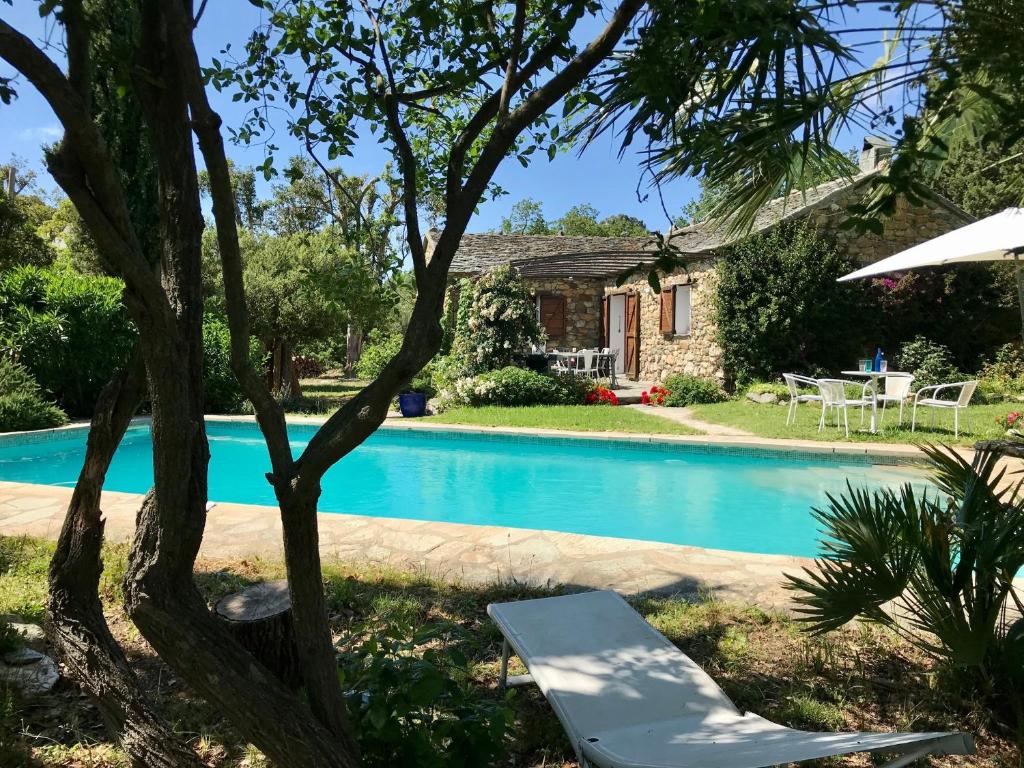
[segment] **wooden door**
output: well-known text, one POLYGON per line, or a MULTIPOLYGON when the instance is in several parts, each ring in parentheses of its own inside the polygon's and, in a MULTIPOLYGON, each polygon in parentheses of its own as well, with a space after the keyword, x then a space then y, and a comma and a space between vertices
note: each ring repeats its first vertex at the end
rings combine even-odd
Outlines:
POLYGON ((639 307, 639 294, 632 292, 626 294, 626 306, 625 310, 626 320, 625 347, 625 370, 628 377, 635 380, 639 378, 640 363, 639 356, 640 334, 639 307))

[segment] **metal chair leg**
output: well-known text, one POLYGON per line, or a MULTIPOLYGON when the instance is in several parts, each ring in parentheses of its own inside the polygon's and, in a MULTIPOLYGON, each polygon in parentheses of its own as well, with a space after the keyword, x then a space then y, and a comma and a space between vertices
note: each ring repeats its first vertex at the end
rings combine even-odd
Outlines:
POLYGON ((510 653, 510 645, 506 639, 503 639, 502 648, 502 653, 500 671, 498 685, 499 691, 504 691, 507 687, 507 680, 508 664, 510 653))

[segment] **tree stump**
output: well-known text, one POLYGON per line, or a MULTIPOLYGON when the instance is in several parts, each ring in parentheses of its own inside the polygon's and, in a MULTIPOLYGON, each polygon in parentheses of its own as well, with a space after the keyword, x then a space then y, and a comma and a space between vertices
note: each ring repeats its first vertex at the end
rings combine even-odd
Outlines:
POLYGON ((242 645, 289 687, 296 689, 302 685, 301 673, 295 637, 287 579, 257 584, 223 598, 215 604, 214 613, 242 645))

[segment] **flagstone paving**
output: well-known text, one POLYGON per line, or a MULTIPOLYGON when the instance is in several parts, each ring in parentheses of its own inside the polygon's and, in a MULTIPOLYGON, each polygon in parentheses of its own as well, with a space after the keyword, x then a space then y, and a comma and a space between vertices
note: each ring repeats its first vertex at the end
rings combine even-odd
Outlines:
MULTIPOLYGON (((406 569, 414 569, 435 577, 477 584, 513 580, 534 585, 568 585, 581 588, 611 588, 626 594, 661 591, 695 597, 706 594, 769 608, 786 609, 789 595, 782 587, 784 572, 796 573, 811 561, 802 558, 738 553, 641 541, 532 530, 331 514, 318 515, 322 555, 325 560, 366 561, 406 569)), ((281 557, 281 526, 276 508, 217 502, 210 511, 200 557, 220 559, 252 556, 281 557)), ((60 487, 0 482, 0 535, 25 535, 57 539, 71 490, 60 487)), ((127 541, 131 536, 142 495, 106 492, 103 503, 108 541, 127 541)))

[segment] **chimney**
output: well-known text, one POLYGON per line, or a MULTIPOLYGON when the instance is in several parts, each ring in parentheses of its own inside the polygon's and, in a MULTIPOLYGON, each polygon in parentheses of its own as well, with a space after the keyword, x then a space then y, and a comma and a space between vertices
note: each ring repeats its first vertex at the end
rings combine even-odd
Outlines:
POLYGON ((893 152, 893 144, 884 138, 873 136, 868 136, 864 138, 859 160, 859 168, 861 173, 868 173, 876 170, 883 165, 887 163, 893 152))

